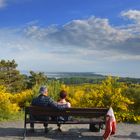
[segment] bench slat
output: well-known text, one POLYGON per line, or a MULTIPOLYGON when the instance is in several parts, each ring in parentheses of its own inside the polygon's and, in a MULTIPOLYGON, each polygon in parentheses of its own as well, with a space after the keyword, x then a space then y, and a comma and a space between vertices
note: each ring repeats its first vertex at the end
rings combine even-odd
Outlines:
POLYGON ((53 116, 82 116, 87 117, 85 116, 90 117, 98 117, 106 115, 106 114, 108 110, 109 109, 103 108, 68 108, 63 110, 51 109, 53 108, 39 107, 32 106, 27 108, 26 107, 25 113, 28 114, 36 115, 36 114, 40 115, 53 116))
MULTIPOLYGON (((91 124, 89 123, 95 124, 104 123, 106 122, 100 119, 90 120, 78 120, 74 119, 76 120, 67 121, 64 123, 61 124, 91 124)), ((31 120, 28 119, 26 122, 27 123, 42 123, 40 124, 44 123, 53 124, 61 123, 62 122, 52 121, 41 121, 35 120, 37 121, 31 120)))

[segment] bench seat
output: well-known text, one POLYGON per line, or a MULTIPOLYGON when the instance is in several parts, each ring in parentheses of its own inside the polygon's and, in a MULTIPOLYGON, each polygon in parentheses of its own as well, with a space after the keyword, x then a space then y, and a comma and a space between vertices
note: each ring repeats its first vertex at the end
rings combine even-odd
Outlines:
POLYGON ((68 108, 61 110, 56 109, 48 107, 30 106, 25 108, 25 113, 24 130, 24 138, 23 138, 24 140, 26 136, 27 124, 33 124, 37 123, 42 124, 75 124, 87 124, 91 125, 94 124, 99 125, 99 128, 101 128, 103 123, 104 125, 105 123, 105 117, 107 113, 108 109, 109 108, 68 108), (39 115, 51 117, 62 116, 70 116, 73 118, 68 121, 64 122, 61 121, 61 122, 54 120, 55 121, 50 120, 44 121, 45 120, 38 121, 40 120, 34 120, 30 119, 31 117, 31 113, 34 116, 41 116, 39 115))

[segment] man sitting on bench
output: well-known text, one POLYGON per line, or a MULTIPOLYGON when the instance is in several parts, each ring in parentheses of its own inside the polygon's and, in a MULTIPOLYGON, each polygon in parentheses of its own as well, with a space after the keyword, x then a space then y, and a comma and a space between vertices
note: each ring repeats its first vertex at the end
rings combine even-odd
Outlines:
MULTIPOLYGON (((39 96, 33 99, 32 104, 33 105, 37 106, 50 107, 56 108, 60 110, 66 107, 58 105, 58 103, 57 103, 48 96, 48 90, 46 86, 42 86, 41 88, 40 86, 39 95, 39 96)), ((46 122, 49 118, 50 117, 42 116, 35 116, 31 115, 31 118, 30 119, 34 120, 32 119, 39 120, 46 120, 46 122)), ((47 128, 48 124, 46 123, 44 123, 45 131, 46 132, 48 132, 48 126, 47 128)), ((34 130, 34 125, 33 123, 29 124, 31 125, 31 130, 34 130)))

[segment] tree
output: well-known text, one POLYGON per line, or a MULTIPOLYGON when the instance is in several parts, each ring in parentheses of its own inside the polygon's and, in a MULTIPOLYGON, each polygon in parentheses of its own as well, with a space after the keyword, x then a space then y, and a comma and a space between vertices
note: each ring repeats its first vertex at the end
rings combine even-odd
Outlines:
POLYGON ((42 72, 37 72, 39 73, 32 71, 30 71, 30 74, 28 84, 28 88, 32 88, 34 86, 38 85, 42 85, 46 84, 47 80, 47 76, 42 72))
POLYGON ((18 92, 25 88, 24 76, 21 74, 19 73, 21 72, 16 69, 18 65, 16 64, 15 60, 9 61, 11 60, 1 60, 0 63, 0 85, 4 85, 6 87, 8 92, 18 92))

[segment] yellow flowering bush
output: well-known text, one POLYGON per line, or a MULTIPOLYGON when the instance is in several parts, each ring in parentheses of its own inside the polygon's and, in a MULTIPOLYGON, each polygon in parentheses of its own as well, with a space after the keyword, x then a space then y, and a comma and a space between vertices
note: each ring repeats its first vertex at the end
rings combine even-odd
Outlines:
POLYGON ((11 115, 14 115, 19 112, 20 109, 21 111, 21 107, 23 107, 29 104, 32 99, 32 94, 31 90, 27 90, 27 91, 15 94, 10 93, 6 93, 5 87, 1 86, 0 87, 0 120, 3 119, 7 119, 11 117, 11 115))
POLYGON ((20 108, 22 108, 26 106, 29 106, 31 102, 34 95, 32 91, 33 90, 26 90, 20 93, 13 94, 12 98, 11 96, 11 101, 12 103, 16 103, 20 108))
POLYGON ((7 119, 9 116, 18 112, 20 108, 19 107, 16 103, 12 103, 10 99, 12 96, 13 95, 9 93, 5 93, 0 91, 0 118, 2 118, 7 119))
MULTIPOLYGON (((122 82, 118 82, 118 78, 116 78, 108 77, 99 84, 90 84, 70 85, 66 85, 59 82, 61 81, 54 80, 50 81, 47 85, 49 91, 49 95, 55 100, 59 99, 59 94, 60 90, 64 90, 68 93, 67 98, 70 102, 73 108, 74 107, 105 107, 109 108, 111 106, 114 110, 117 121, 125 121, 136 122, 140 122, 140 107, 139 109, 140 104, 139 99, 140 101, 140 85, 136 84, 128 85, 122 82)), ((8 93, 6 92, 6 88, 4 86, 0 85, 0 118, 8 118, 9 115, 14 114, 26 106, 30 105, 31 102, 33 97, 37 95, 39 87, 35 87, 31 90, 26 90, 20 93, 12 94, 13 93, 8 93)))
MULTIPOLYGON (((63 88, 67 90, 68 94, 68 98, 71 103, 73 107, 108 107, 109 109, 110 105, 114 110, 119 121, 127 121, 132 120, 132 114, 131 116, 127 114, 133 113, 129 110, 129 106, 133 104, 134 102, 129 98, 123 94, 126 89, 128 88, 126 84, 124 83, 117 82, 117 78, 108 77, 108 78, 104 80, 101 84, 89 84, 75 85, 65 86, 63 84, 63 88)), ((136 118, 133 118, 133 121, 136 120, 136 118)), ((138 120, 138 117, 137 119, 138 120)))

